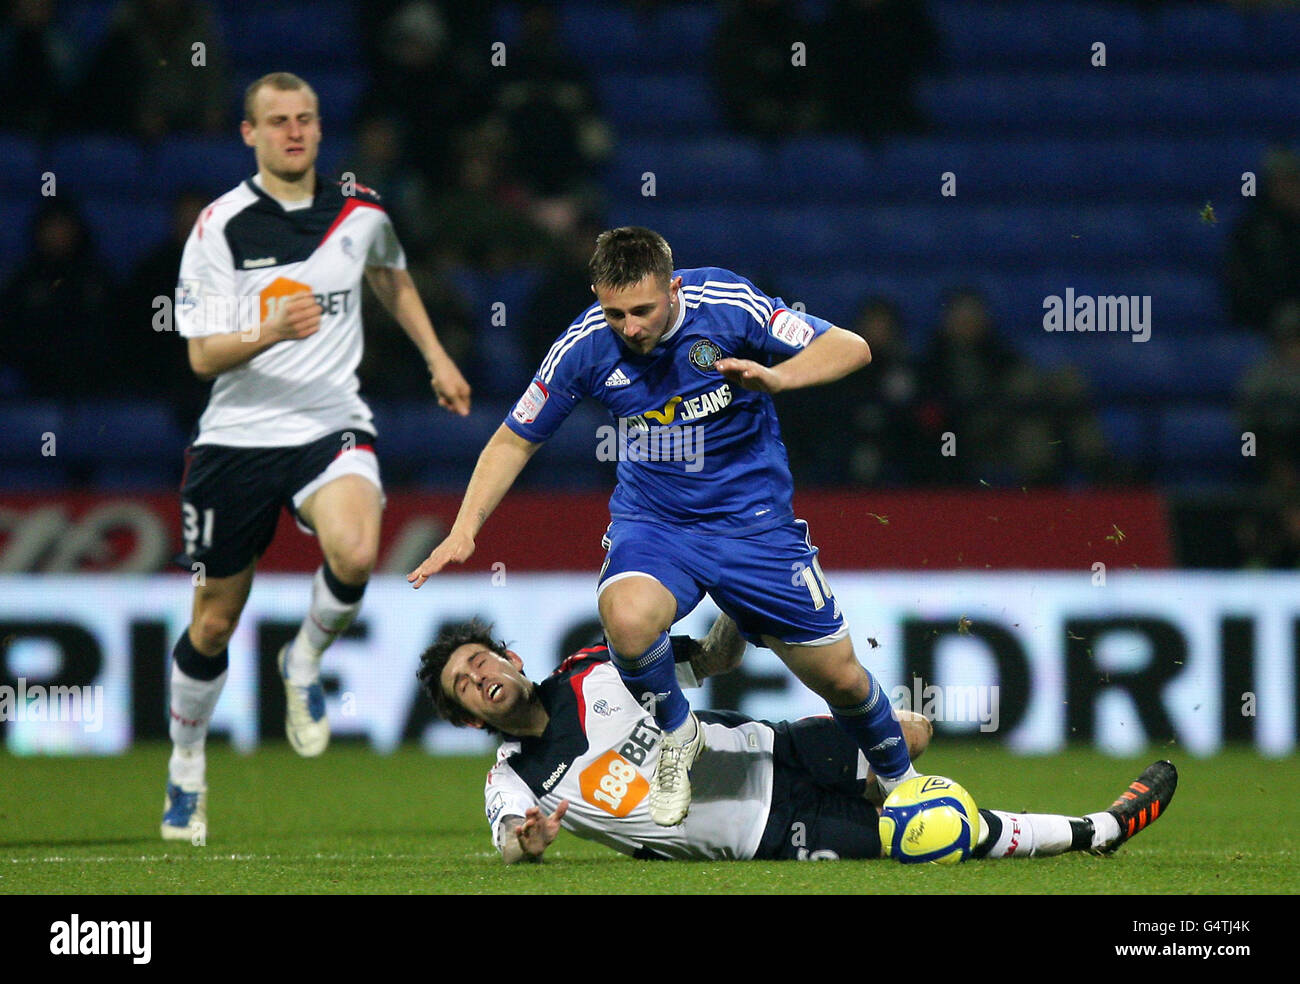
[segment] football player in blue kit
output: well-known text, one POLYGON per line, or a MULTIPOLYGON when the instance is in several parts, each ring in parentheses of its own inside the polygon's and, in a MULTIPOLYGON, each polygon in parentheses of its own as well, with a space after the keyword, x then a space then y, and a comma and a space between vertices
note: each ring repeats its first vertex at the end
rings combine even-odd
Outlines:
POLYGON ((631 694, 652 711, 664 737, 649 794, 650 814, 658 825, 674 826, 685 818, 691 799, 689 771, 706 740, 675 677, 668 629, 708 595, 751 642, 772 648, 801 680, 828 703, 834 719, 861 749, 885 791, 915 775, 899 723, 877 680, 857 660, 842 613, 821 569, 807 526, 792 511, 793 484, 771 394, 829 383, 869 364, 868 344, 856 334, 791 309, 735 273, 714 267, 674 270, 671 248, 661 235, 640 227, 623 227, 600 234, 589 267, 595 300, 553 344, 531 384, 480 455, 452 530, 408 579, 417 587, 448 563, 465 561, 475 550, 475 537, 534 453, 584 397, 594 397, 610 411, 615 423, 601 441, 617 448, 617 477, 598 588, 599 612, 614 664, 631 694))

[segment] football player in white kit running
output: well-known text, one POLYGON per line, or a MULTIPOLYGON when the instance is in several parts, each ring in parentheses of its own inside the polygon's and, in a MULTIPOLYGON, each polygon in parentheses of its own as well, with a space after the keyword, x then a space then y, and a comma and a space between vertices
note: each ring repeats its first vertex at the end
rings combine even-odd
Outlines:
MULTIPOLYGON (((663 737, 653 715, 636 702, 611 663, 607 646, 592 646, 569 657, 545 681, 535 684, 523 675, 522 659, 493 638, 489 627, 473 622, 447 628, 422 656, 418 675, 438 714, 453 723, 499 732, 503 740, 485 786, 486 811, 494 842, 506 863, 540 859, 561 828, 640 859, 787 860, 871 859, 881 857, 877 807, 883 797, 857 744, 827 717, 769 724, 732 712, 697 712, 708 739, 693 772, 693 807, 682 823, 668 828, 652 821, 648 805, 649 786, 663 737)), ((1080 817, 980 809, 981 836, 971 858, 1044 857, 1074 851, 1110 854, 1166 811, 1177 786, 1177 772, 1169 761, 1151 764, 1106 810, 1080 817)), ((739 663, 745 643, 731 619, 719 615, 705 640, 671 637, 678 682, 688 688, 739 663)), ((913 760, 926 749, 932 731, 923 715, 896 711, 913 760)))
POLYGON ((177 321, 195 374, 215 382, 187 460, 181 493, 184 541, 196 584, 190 624, 175 644, 170 682, 170 733, 173 743, 161 831, 163 839, 201 841, 207 836, 204 737, 227 675, 227 647, 250 591, 256 560, 271 542, 281 508, 290 508, 301 526, 318 536, 324 559, 313 580, 310 609, 296 637, 277 654, 286 695, 286 734, 300 755, 319 756, 328 744, 329 728, 319 670, 322 653, 356 616, 377 555, 383 499, 371 412, 359 395, 355 371, 362 355, 361 282, 363 276, 424 357, 440 405, 462 416, 469 413, 470 387, 441 345, 407 270, 403 251, 378 196, 360 184, 324 181, 314 170, 322 132, 317 95, 306 82, 290 73, 271 73, 248 86, 240 134, 255 155, 258 172, 203 210, 184 250, 176 296, 177 321))

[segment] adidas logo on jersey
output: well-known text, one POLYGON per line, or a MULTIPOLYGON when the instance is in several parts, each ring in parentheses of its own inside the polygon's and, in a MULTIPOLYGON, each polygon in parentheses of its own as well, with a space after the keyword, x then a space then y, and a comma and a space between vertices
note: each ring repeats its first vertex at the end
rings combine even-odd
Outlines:
POLYGON ((605 381, 605 387, 617 387, 630 385, 631 381, 623 372, 620 368, 616 368, 605 381))

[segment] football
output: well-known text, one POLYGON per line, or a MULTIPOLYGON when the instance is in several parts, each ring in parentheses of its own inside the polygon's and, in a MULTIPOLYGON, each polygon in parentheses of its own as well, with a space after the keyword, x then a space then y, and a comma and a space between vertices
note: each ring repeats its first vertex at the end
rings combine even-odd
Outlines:
POLYGON ((951 864, 966 860, 979 840, 980 821, 975 801, 964 788, 950 779, 938 776, 918 776, 900 784, 885 799, 879 825, 882 855, 906 864, 926 863, 951 864))

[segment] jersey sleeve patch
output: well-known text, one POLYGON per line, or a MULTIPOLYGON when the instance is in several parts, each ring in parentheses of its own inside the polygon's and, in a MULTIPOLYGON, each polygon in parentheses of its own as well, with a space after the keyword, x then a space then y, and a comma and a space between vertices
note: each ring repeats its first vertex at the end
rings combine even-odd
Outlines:
POLYGON ((517 403, 511 414, 512 418, 522 424, 530 424, 536 421, 539 414, 549 398, 549 392, 539 379, 534 379, 526 391, 517 403))
POLYGON ((773 338, 795 348, 805 348, 812 340, 815 334, 814 327, 790 310, 782 308, 775 311, 769 322, 768 330, 773 338))

